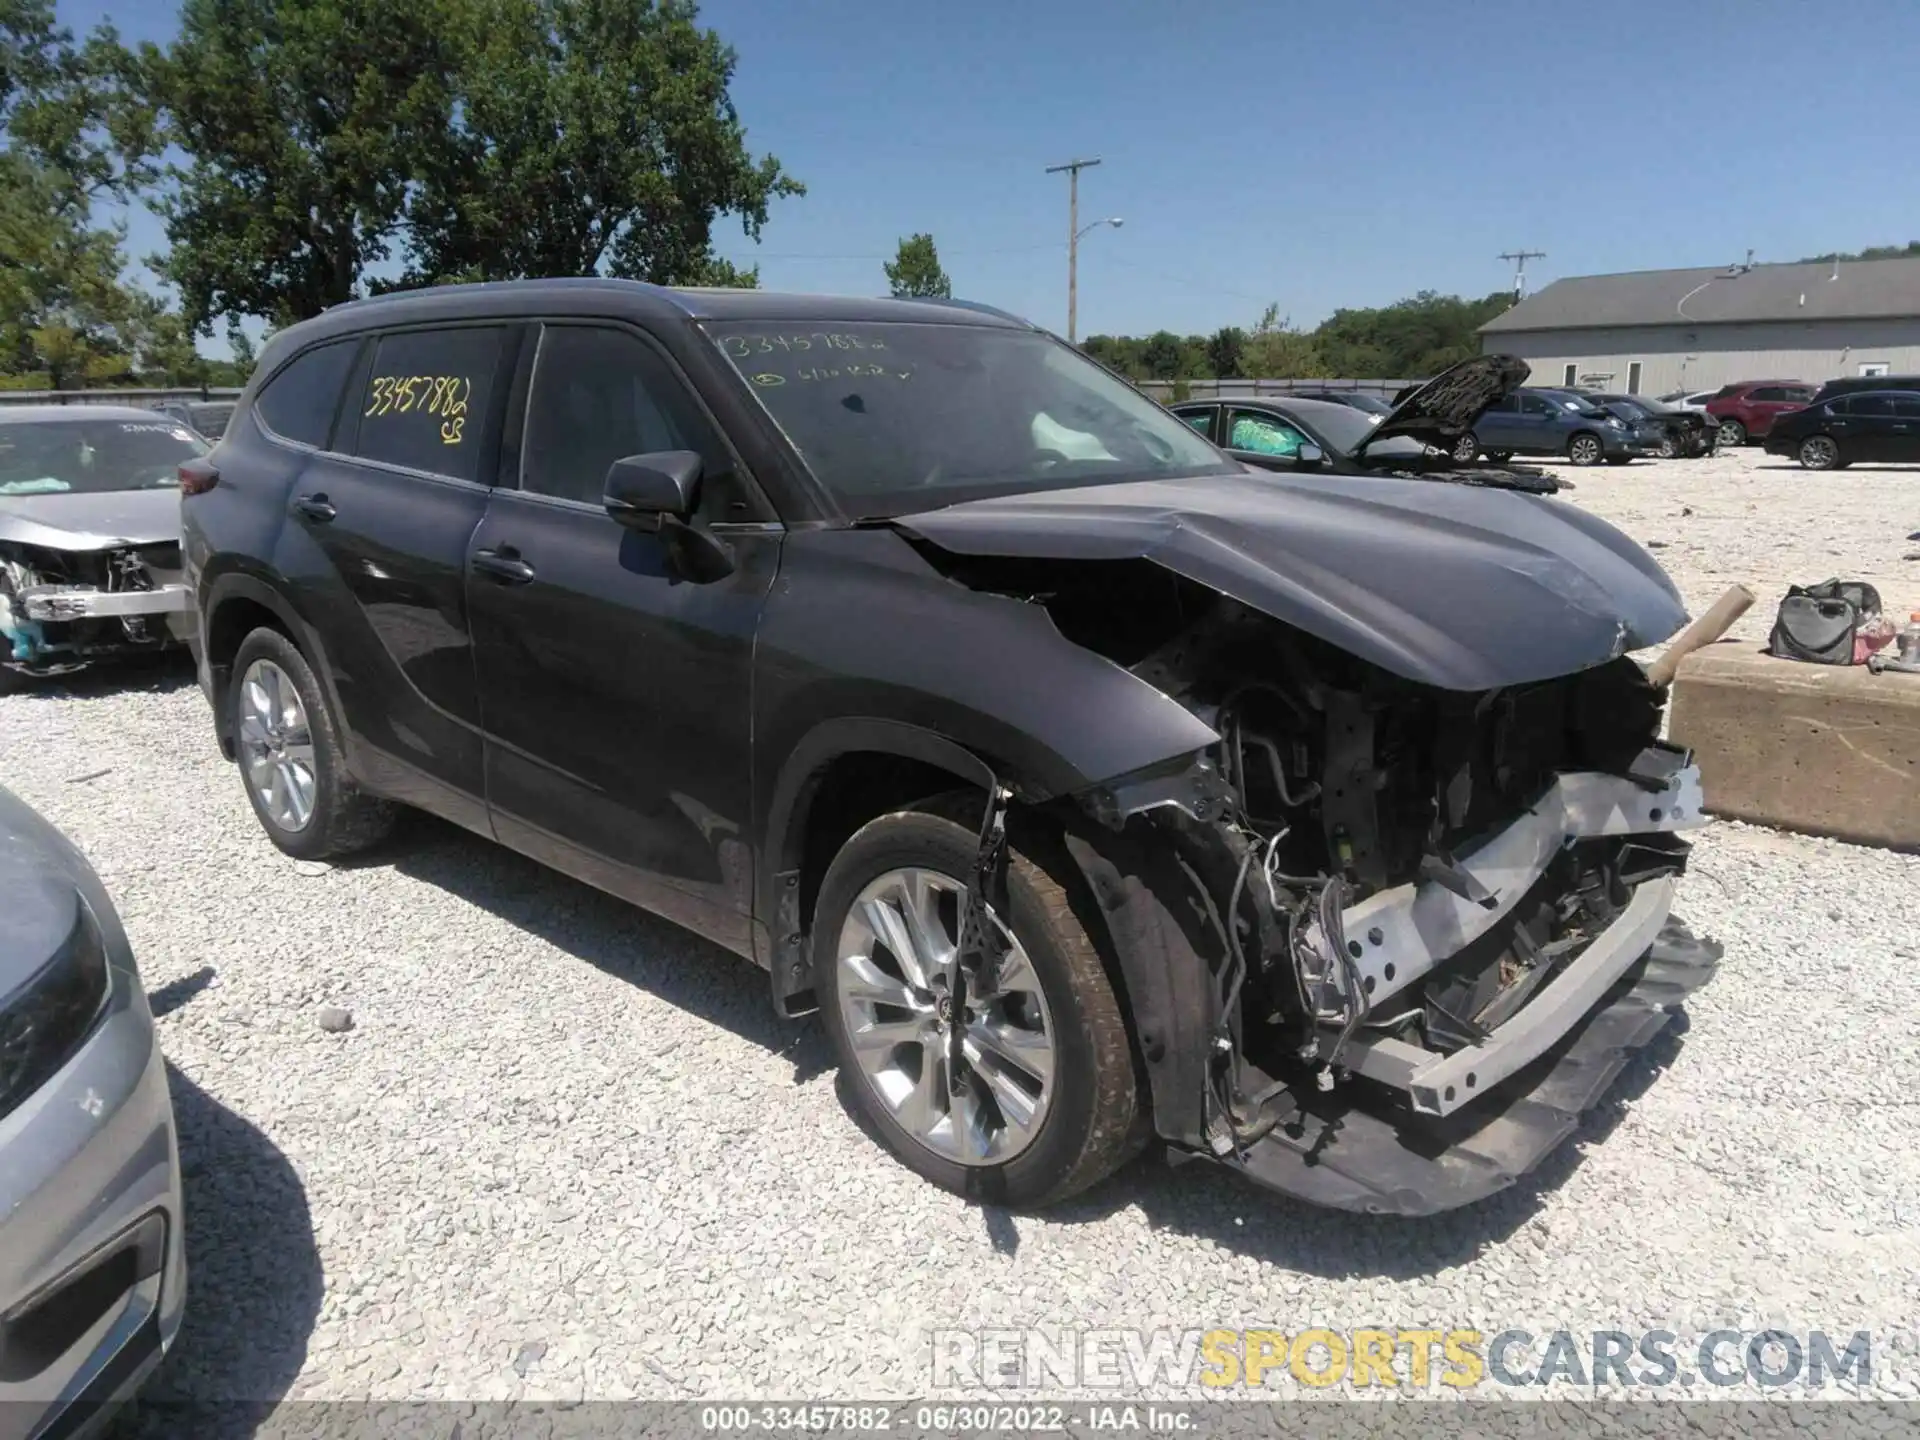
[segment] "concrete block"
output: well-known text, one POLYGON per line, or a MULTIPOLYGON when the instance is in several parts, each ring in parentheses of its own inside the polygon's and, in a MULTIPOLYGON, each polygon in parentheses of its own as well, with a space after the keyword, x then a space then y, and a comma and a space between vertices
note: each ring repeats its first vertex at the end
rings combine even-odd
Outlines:
POLYGON ((1696 751, 1708 810, 1718 816, 1903 850, 1920 851, 1920 675, 1889 672, 1874 676, 1863 666, 1834 667, 1777 659, 1748 642, 1725 642, 1699 650, 1682 662, 1670 693, 1669 737, 1696 751))

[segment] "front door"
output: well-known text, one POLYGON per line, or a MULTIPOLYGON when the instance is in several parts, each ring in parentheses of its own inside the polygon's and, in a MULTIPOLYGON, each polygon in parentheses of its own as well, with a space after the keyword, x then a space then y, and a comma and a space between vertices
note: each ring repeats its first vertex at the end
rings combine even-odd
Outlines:
POLYGON ((282 547, 317 546, 322 561, 286 552, 276 558, 281 574, 305 577, 297 596, 303 613, 321 633, 332 688, 364 779, 386 793, 486 833, 480 724, 466 597, 466 559, 469 541, 486 508, 491 457, 490 414, 508 356, 509 327, 494 325, 396 331, 377 337, 347 393, 334 452, 313 455, 291 491, 282 547))
POLYGON ((1253 409, 1229 408, 1227 412, 1226 448, 1242 461, 1267 469, 1291 471, 1298 468, 1300 447, 1313 442, 1295 426, 1277 415, 1253 409))
POLYGON ((487 792, 496 833, 503 842, 743 951, 750 947, 751 857, 750 713, 753 641, 777 566, 781 536, 768 512, 683 378, 652 341, 630 330, 603 325, 549 324, 537 340, 520 443, 517 488, 497 488, 472 542, 468 585, 486 745, 487 792), (608 466, 625 455, 691 449, 704 457, 700 511, 733 552, 733 572, 702 584, 676 572, 662 536, 624 528, 601 503, 608 466))

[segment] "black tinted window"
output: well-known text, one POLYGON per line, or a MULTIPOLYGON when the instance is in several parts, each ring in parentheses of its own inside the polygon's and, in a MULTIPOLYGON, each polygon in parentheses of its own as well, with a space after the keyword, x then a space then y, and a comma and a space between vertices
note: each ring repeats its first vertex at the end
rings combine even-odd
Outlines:
POLYGON ((1856 416, 1886 416, 1894 413, 1892 397, 1879 393, 1855 394, 1847 401, 1847 413, 1856 416))
POLYGON ((479 449, 505 330, 498 326, 398 333, 379 338, 363 392, 358 398, 360 414, 355 453, 361 457, 463 480, 478 481, 479 449))
POLYGON ((752 518, 731 472, 731 461, 681 379, 654 349, 632 334, 607 328, 583 326, 549 326, 543 333, 534 369, 522 448, 521 487, 529 492, 600 505, 607 471, 613 461, 627 456, 671 450, 692 450, 703 458, 700 510, 714 520, 752 518))
POLYGON ((347 376, 360 347, 357 339, 329 343, 304 352, 282 369, 265 386, 254 403, 257 414, 271 431, 287 439, 319 448, 326 445, 347 376))
POLYGON ((1747 398, 1752 401, 1758 402, 1765 401, 1780 401, 1787 398, 1787 393, 1782 387, 1758 387, 1750 392, 1747 398))

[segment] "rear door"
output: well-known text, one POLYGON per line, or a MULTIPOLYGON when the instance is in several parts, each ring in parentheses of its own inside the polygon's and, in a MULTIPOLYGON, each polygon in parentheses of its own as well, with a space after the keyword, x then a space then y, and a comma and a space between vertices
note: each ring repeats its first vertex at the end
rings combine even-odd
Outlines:
POLYGON ((496 322, 398 330, 374 336, 347 391, 334 449, 315 457, 292 488, 281 546, 300 552, 280 558, 281 574, 313 577, 294 598, 323 637, 335 702, 365 779, 391 795, 487 833, 479 713, 466 594, 467 551, 484 511, 497 454, 500 399, 517 329, 496 322))
POLYGON ((1906 463, 1920 462, 1920 394, 1908 393, 1895 393, 1890 398, 1893 414, 1887 446, 1883 458, 1889 462, 1906 463))
POLYGON ((1895 427, 1901 418, 1895 413, 1893 396, 1883 393, 1855 393, 1846 398, 1848 429, 1843 454, 1850 460, 1880 461, 1892 458, 1897 447, 1895 427))
POLYGON ((1171 407, 1173 413, 1210 441, 1219 443, 1218 422, 1221 406, 1211 403, 1191 403, 1171 407))
POLYGON ((783 531, 741 462, 666 351, 642 331, 601 323, 554 322, 542 328, 506 444, 510 468, 473 537, 468 588, 485 729, 487 790, 495 830, 502 842, 747 953, 750 949, 751 861, 750 725, 753 646, 761 611, 775 575, 783 531), (676 569, 665 536, 624 528, 603 507, 604 481, 614 459, 661 450, 693 450, 703 457, 699 520, 732 551, 732 573, 701 583, 676 569))

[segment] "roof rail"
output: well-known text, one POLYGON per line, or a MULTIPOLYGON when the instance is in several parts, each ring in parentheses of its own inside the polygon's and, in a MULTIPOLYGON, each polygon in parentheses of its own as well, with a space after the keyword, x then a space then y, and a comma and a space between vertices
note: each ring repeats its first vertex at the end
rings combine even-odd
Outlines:
MULTIPOLYGON (((942 305, 990 315, 1013 322, 1025 328, 1036 329, 1041 328, 1025 317, 985 303, 947 297, 910 297, 918 303, 942 305)), ((889 296, 880 298, 900 298, 889 296)))

